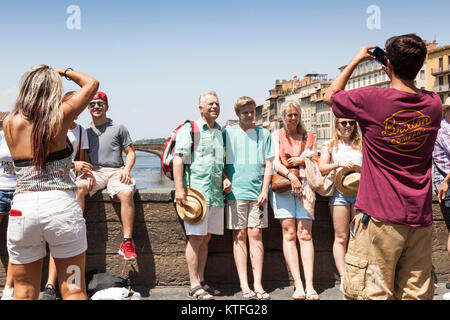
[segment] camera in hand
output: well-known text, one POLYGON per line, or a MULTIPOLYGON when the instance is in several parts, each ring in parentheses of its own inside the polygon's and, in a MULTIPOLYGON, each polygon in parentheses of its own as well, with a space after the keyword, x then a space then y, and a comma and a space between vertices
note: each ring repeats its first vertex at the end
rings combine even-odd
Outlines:
POLYGON ((385 51, 378 47, 377 47, 373 50, 372 54, 378 62, 387 67, 387 57, 385 51))

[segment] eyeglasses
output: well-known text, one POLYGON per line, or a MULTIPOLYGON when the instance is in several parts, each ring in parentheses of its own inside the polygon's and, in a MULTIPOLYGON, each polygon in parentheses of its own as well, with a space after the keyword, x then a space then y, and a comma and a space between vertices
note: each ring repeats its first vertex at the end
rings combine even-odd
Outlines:
POLYGON ((96 102, 90 102, 89 105, 92 109, 93 108, 97 105, 101 107, 105 105, 105 102, 103 101, 100 101, 96 102))
POLYGON ((348 125, 347 124, 351 126, 355 126, 356 125, 356 121, 340 121, 342 122, 338 122, 344 127, 348 125))

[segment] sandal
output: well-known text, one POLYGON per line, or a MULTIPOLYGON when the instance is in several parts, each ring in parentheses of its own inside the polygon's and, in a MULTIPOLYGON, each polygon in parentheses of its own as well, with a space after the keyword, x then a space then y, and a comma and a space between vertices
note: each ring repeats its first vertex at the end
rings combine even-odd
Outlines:
POLYGON ((201 286, 202 286, 204 290, 211 294, 213 296, 221 296, 222 294, 222 292, 221 291, 216 289, 211 286, 210 286, 203 281, 202 283, 201 281, 201 286))
POLYGON ((294 292, 292 296, 292 299, 297 300, 305 300, 306 296, 303 288, 295 288, 294 286, 294 292))
POLYGON ((260 293, 262 292, 256 292, 257 301, 258 300, 270 300, 271 298, 269 294, 265 291, 264 292, 260 293))
POLYGON ((242 293, 242 300, 255 300, 257 297, 254 291, 250 290, 250 291, 246 293, 242 293))
POLYGON ((306 300, 318 300, 320 299, 318 293, 314 290, 308 290, 306 294, 306 300))
POLYGON ((201 300, 213 300, 214 298, 210 293, 205 290, 204 289, 201 285, 198 285, 190 290, 189 292, 189 296, 193 297, 194 299, 201 300))

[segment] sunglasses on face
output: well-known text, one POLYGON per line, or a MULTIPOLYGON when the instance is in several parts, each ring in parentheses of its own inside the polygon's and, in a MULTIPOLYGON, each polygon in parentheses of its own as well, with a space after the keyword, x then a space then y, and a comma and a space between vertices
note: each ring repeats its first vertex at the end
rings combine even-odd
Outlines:
POLYGON ((93 108, 97 105, 101 107, 102 107, 106 104, 104 103, 106 102, 100 101, 96 102, 93 102, 89 103, 89 105, 92 109, 93 108))
POLYGON ((344 127, 348 126, 346 125, 354 126, 356 125, 356 121, 340 121, 342 122, 338 122, 344 127))

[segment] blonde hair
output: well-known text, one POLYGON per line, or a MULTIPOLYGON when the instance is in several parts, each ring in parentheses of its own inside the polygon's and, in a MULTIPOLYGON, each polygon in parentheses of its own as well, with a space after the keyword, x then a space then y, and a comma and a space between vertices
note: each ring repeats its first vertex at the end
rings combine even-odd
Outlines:
POLYGON ((60 106, 62 102, 63 92, 63 87, 60 75, 57 72, 46 65, 39 65, 32 68, 23 75, 15 105, 11 113, 11 118, 18 114, 32 123, 32 131, 31 142, 33 158, 32 163, 37 168, 44 168, 45 158, 49 152, 51 142, 58 133, 61 127, 63 116, 60 106))
POLYGON ((291 108, 295 108, 297 111, 299 115, 299 123, 297 127, 297 133, 302 134, 305 139, 305 137, 307 132, 303 125, 302 121, 301 120, 301 108, 299 103, 295 101, 287 101, 283 103, 282 104, 280 108, 280 114, 285 128, 286 126, 286 122, 285 118, 287 111, 291 108))
MULTIPOLYGON (((355 125, 352 132, 350 136, 351 143, 350 146, 354 149, 358 151, 362 151, 362 142, 361 135, 360 135, 358 123, 355 120, 355 125)), ((341 118, 336 118, 335 121, 335 129, 336 127, 335 133, 333 138, 330 142, 329 147, 330 150, 334 149, 337 150, 338 146, 341 136, 340 132, 338 129, 338 125, 341 118)))
POLYGON ((240 97, 236 102, 234 106, 235 112, 239 113, 240 111, 243 107, 251 105, 251 106, 256 107, 256 102, 251 98, 247 96, 242 96, 244 97, 240 97))
POLYGON ((205 97, 209 95, 215 96, 218 100, 218 97, 216 93, 217 92, 212 91, 208 91, 200 95, 199 100, 199 106, 202 106, 203 108, 205 101, 205 97))

